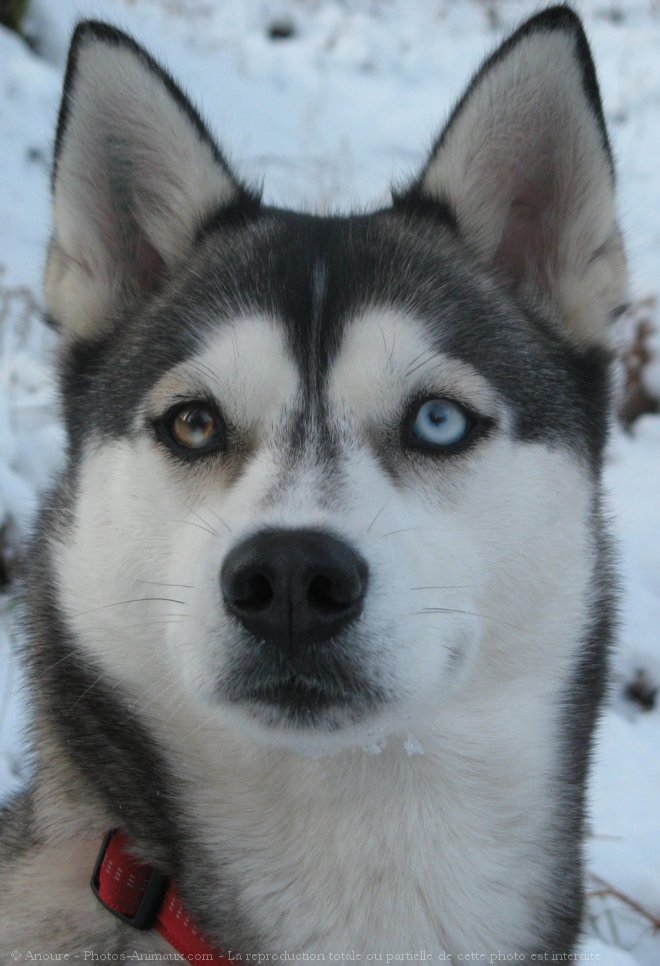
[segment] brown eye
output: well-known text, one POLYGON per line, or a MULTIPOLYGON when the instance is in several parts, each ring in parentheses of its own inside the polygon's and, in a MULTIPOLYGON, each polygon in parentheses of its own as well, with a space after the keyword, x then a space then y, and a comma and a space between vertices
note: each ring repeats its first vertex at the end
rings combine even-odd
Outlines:
POLYGON ((221 418, 214 408, 204 402, 196 402, 179 406, 169 412, 164 421, 164 426, 170 439, 176 446, 187 450, 200 452, 215 448, 224 441, 224 429, 221 418))

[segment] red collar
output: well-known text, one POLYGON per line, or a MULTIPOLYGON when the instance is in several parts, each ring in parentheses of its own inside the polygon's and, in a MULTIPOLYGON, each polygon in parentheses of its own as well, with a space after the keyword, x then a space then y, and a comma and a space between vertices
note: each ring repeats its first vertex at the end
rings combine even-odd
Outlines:
POLYGON ((182 904, 174 884, 151 866, 138 860, 131 854, 129 837, 122 830, 112 830, 105 835, 97 860, 91 882, 92 890, 102 904, 119 919, 131 927, 143 930, 154 928, 181 955, 190 962, 204 962, 224 966, 232 961, 216 949, 201 935, 182 904))

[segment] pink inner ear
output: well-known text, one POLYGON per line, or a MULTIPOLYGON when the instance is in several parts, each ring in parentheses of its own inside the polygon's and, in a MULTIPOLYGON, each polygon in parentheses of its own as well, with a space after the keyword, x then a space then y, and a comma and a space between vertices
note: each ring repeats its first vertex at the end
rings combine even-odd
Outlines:
POLYGON ((534 203, 521 199, 515 199, 511 205, 502 237, 495 254, 495 264, 512 283, 517 288, 525 278, 532 278, 538 275, 543 259, 542 230, 543 211, 534 203))
POLYGON ((96 200, 96 226, 100 243, 105 251, 107 259, 127 288, 145 294, 152 294, 159 290, 166 278, 166 266, 164 260, 149 240, 134 217, 133 184, 128 180, 117 179, 116 163, 112 165, 99 165, 90 181, 89 191, 96 200))
POLYGON ((558 213, 555 209, 559 201, 558 196, 553 147, 546 138, 547 151, 543 151, 543 144, 536 139, 533 156, 525 158, 525 168, 520 164, 511 172, 508 185, 511 197, 505 223, 494 257, 495 263, 516 288, 525 280, 542 284, 546 278, 549 265, 555 254, 554 248, 556 241, 552 234, 558 230, 558 213))
POLYGON ((135 265, 133 269, 137 286, 144 293, 155 293, 161 288, 166 276, 166 266, 164 260, 140 229, 134 224, 136 233, 135 250, 135 265))

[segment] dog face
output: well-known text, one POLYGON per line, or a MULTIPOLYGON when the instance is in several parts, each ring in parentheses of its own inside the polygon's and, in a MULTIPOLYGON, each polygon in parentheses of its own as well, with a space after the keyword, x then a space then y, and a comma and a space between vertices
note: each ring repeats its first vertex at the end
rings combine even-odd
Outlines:
POLYGON ((69 508, 52 540, 59 578, 59 605, 85 656, 141 701, 152 691, 266 739, 307 747, 345 744, 374 732, 413 731, 464 691, 547 674, 570 663, 582 624, 594 558, 589 524, 606 424, 607 321, 622 298, 623 260, 614 214, 611 161, 589 51, 576 18, 563 9, 534 17, 485 64, 452 116, 420 177, 384 211, 323 218, 266 207, 234 177, 200 119, 168 76, 124 34, 93 22, 79 27, 73 42, 57 141, 54 186, 55 226, 45 281, 49 311, 63 331, 62 386, 70 443, 69 508))

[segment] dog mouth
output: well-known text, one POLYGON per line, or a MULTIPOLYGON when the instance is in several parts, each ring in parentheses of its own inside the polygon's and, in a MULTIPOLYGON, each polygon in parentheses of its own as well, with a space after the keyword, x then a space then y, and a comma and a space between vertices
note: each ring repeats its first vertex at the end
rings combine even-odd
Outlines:
POLYGON ((319 728, 334 730, 359 721, 383 707, 392 698, 384 688, 370 680, 358 663, 326 649, 311 650, 301 659, 285 659, 277 653, 263 653, 263 647, 257 646, 255 652, 242 654, 233 660, 220 685, 221 699, 247 712, 251 717, 271 726, 283 725, 302 729, 319 728))

